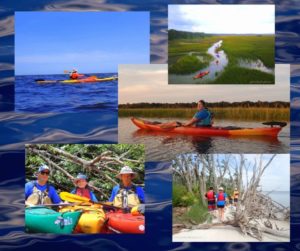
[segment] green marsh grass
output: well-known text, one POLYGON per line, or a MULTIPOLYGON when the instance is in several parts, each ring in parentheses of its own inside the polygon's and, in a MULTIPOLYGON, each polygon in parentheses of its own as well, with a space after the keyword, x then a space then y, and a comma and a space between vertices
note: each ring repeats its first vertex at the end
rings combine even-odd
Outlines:
MULTIPOLYGON (((258 108, 230 107, 226 108, 214 108, 210 109, 214 114, 214 118, 217 120, 232 120, 255 121, 290 121, 290 108, 258 108)), ((143 108, 137 108, 133 109, 119 109, 119 117, 133 117, 156 118, 177 118, 188 119, 192 118, 196 111, 196 109, 186 108, 172 108, 168 109, 156 108, 147 109, 143 108)))

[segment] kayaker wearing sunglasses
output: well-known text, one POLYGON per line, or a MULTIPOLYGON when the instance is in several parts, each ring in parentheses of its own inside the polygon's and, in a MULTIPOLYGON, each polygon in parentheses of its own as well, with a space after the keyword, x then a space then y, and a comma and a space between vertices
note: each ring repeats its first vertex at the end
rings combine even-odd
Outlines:
POLYGON ((37 180, 28 182, 25 185, 25 204, 29 206, 35 205, 46 204, 52 204, 52 203, 56 204, 61 203, 61 200, 54 187, 49 184, 48 181, 50 173, 50 170, 48 166, 44 165, 43 165, 38 168, 38 170, 36 173, 37 180))

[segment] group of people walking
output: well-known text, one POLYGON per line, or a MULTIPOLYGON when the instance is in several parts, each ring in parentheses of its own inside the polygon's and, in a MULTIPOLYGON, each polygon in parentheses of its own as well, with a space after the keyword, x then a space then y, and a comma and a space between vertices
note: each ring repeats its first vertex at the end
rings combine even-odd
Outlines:
MULTIPOLYGON (((28 206, 38 205, 53 204, 58 204, 62 203, 62 201, 53 185, 50 185, 48 181, 50 174, 51 176, 50 168, 45 165, 40 166, 35 174, 36 176, 36 180, 25 183, 25 204, 28 206)), ((145 203, 145 198, 143 188, 139 186, 135 186, 132 181, 137 175, 130 167, 124 166, 116 176, 120 180, 120 184, 113 187, 110 198, 107 203, 117 207, 122 207, 122 198, 125 192, 127 196, 127 200, 128 205, 132 207, 137 206, 145 203)), ((90 201, 95 202, 99 202, 92 190, 89 186, 87 177, 85 174, 79 173, 74 180, 74 188, 71 193, 90 199, 90 201)))
POLYGON ((219 220, 223 222, 225 219, 225 209, 226 205, 230 205, 234 204, 234 206, 237 206, 239 196, 239 192, 237 188, 235 188, 233 193, 232 196, 228 196, 225 192, 223 188, 224 187, 219 187, 218 191, 216 194, 213 187, 211 186, 205 196, 207 200, 208 206, 208 210, 213 213, 216 209, 217 207, 218 211, 218 216, 219 220))

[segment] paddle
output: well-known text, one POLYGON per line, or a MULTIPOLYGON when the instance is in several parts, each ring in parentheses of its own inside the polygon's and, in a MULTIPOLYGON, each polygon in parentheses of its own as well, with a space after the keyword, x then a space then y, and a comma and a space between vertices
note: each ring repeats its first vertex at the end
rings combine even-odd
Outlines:
POLYGON ((285 122, 271 121, 269 122, 264 122, 261 124, 272 126, 270 127, 277 126, 284 127, 288 124, 285 122))
POLYGON ((34 205, 30 205, 26 206, 29 208, 40 207, 48 207, 63 206, 72 206, 80 204, 81 203, 58 203, 54 204, 42 204, 34 205))
MULTIPOLYGON (((102 205, 103 207, 115 209, 120 210, 125 210, 125 208, 119 207, 114 206, 106 204, 106 203, 99 202, 95 202, 91 200, 88 198, 66 192, 61 192, 60 195, 61 199, 64 200, 71 202, 88 202, 90 203, 102 205)), ((128 209, 131 210, 130 206, 128 209)))

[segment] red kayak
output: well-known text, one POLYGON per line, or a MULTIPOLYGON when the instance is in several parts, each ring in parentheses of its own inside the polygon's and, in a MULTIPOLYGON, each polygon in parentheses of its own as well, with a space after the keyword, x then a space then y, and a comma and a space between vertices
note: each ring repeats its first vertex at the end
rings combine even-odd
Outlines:
POLYGON ((130 213, 124 213, 120 211, 115 212, 111 211, 106 214, 107 222, 107 227, 109 231, 109 232, 118 233, 140 234, 144 234, 145 232, 145 218, 143 215, 135 216, 130 213))
POLYGON ((263 123, 263 124, 272 126, 270 127, 248 128, 232 127, 234 126, 226 127, 188 127, 178 126, 167 128, 165 128, 163 123, 153 122, 135 118, 131 118, 133 124, 139 128, 144 130, 168 133, 174 133, 186 135, 205 136, 266 136, 277 137, 279 133, 286 124, 285 122, 267 122, 263 123))
POLYGON ((193 77, 193 79, 198 79, 203 77, 208 74, 209 74, 209 71, 203 71, 205 72, 201 72, 193 77))

